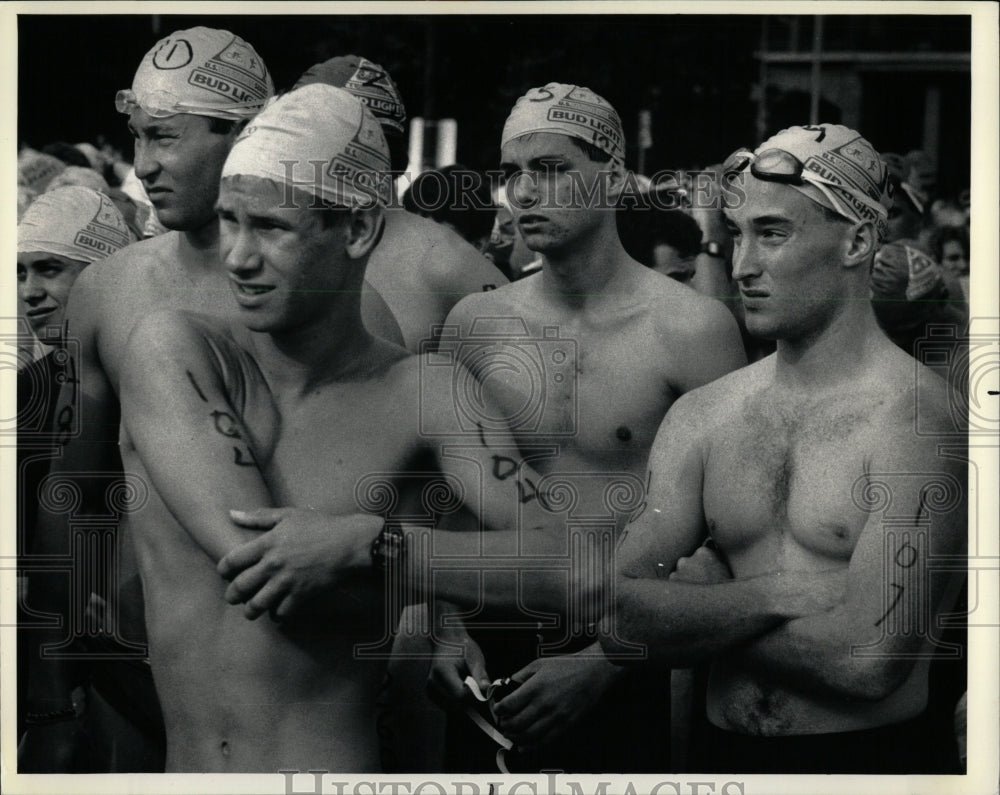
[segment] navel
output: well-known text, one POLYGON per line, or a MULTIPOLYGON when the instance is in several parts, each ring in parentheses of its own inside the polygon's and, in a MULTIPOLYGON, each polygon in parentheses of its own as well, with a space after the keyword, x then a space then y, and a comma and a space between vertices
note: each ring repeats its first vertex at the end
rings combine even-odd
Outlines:
POLYGON ((619 440, 623 442, 629 442, 632 438, 632 432, 627 426, 623 425, 616 428, 616 436, 619 440))

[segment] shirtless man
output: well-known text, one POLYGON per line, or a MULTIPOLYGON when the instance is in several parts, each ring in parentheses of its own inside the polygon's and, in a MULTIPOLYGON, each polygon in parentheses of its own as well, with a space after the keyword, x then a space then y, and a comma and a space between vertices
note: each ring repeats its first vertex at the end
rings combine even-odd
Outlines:
MULTIPOLYGON (((67 311, 68 333, 79 345, 79 360, 74 363, 76 377, 64 387, 56 417, 61 437, 69 439, 52 475, 78 482, 85 500, 78 512, 107 513, 104 491, 120 470, 118 384, 125 343, 135 321, 156 309, 173 305, 221 315, 227 308, 224 275, 218 265, 217 224, 213 209, 221 166, 240 127, 274 94, 270 75, 252 46, 227 31, 196 28, 176 32, 158 42, 142 60, 130 89, 119 92, 115 105, 129 117, 129 127, 135 138, 135 168, 162 221, 172 232, 131 245, 84 271, 75 284, 67 311), (210 88, 226 74, 231 95, 210 88)), ((102 695, 131 720, 150 746, 161 746, 152 756, 162 756, 162 723, 147 665, 142 662, 144 634, 141 596, 125 524, 117 534, 117 593, 102 593, 108 607, 100 639, 135 675, 138 692, 116 691, 125 678, 119 675, 100 677, 102 695)), ((62 659, 39 659, 31 688, 38 701, 28 707, 33 712, 51 712, 69 704, 68 664, 62 659)), ((46 510, 43 499, 38 535, 39 553, 66 557, 70 550, 70 515, 46 510)), ((89 588, 69 595, 66 575, 52 575, 44 591, 53 601, 43 607, 61 615, 83 609, 89 588)), ((49 753, 49 773, 59 770, 66 746, 57 736, 69 727, 55 725, 39 740, 49 753)), ((47 640, 53 647, 65 643, 65 629, 57 629, 47 640)), ((67 626, 79 626, 80 618, 75 618, 67 626)))
MULTIPOLYGON (((451 395, 453 369, 434 367, 370 333, 361 321, 358 295, 368 256, 378 240, 388 193, 366 179, 388 167, 388 151, 378 123, 359 101, 344 90, 316 83, 290 92, 262 111, 237 141, 224 165, 218 203, 222 252, 242 328, 217 318, 170 311, 138 322, 129 343, 121 381, 125 464, 152 485, 147 505, 134 516, 133 531, 146 600, 151 663, 167 726, 167 770, 194 772, 274 772, 285 769, 355 772, 379 770, 374 702, 385 667, 384 654, 365 660, 356 644, 377 644, 392 629, 399 605, 388 602, 382 577, 373 575, 373 538, 383 548, 397 538, 376 514, 332 529, 327 516, 365 510, 364 482, 397 495, 401 504, 415 495, 411 474, 424 473, 430 458, 474 512, 503 529, 536 522, 543 512, 534 505, 520 510, 516 480, 480 479, 498 448, 513 449, 513 440, 470 432, 459 454, 447 455, 443 446, 461 436, 451 395), (292 548, 292 566, 338 568, 339 585, 291 615, 295 592, 284 598, 285 577, 265 578, 281 567, 249 568, 225 583, 226 559, 268 542, 248 521, 279 505, 299 507, 266 536, 285 533, 287 522, 344 551, 340 562, 299 545, 292 548), (419 417, 439 431, 422 435, 419 417), (317 181, 311 166, 329 162, 317 181), (253 621, 266 609, 275 620, 253 621), (233 506, 247 509, 234 521, 233 506), (287 163, 297 164, 288 182, 287 163)), ((448 550, 473 553, 479 545, 478 533, 467 534, 448 550)))
MULTIPOLYGON (((395 197, 385 214, 385 229, 383 238, 369 260, 366 277, 388 304, 400 325, 407 350, 420 353, 422 341, 431 341, 452 308, 464 296, 496 288, 508 282, 501 271, 455 232, 430 220, 406 211, 395 197)), ((334 58, 313 66, 300 77, 295 87, 317 82, 344 88, 359 98, 380 122, 389 145, 393 169, 406 166, 405 108, 394 81, 382 67, 363 57, 348 55, 334 58)))
MULTIPOLYGON (((106 513, 104 489, 95 488, 95 473, 111 475, 120 470, 118 383, 125 343, 136 320, 156 310, 175 306, 222 317, 232 312, 227 278, 218 260, 218 221, 213 210, 222 165, 239 130, 273 94, 273 83, 264 62, 251 46, 228 31, 200 27, 173 33, 158 42, 143 58, 129 88, 118 93, 116 103, 135 139, 135 171, 168 233, 132 245, 87 271, 76 283, 67 314, 71 334, 80 344, 77 391, 64 389, 62 406, 57 410, 61 430, 79 431, 66 446, 56 474, 77 480, 88 501, 82 512, 106 513), (74 398, 79 402, 80 415, 73 418, 74 398)), ((119 690, 120 676, 101 676, 102 691, 121 710, 137 719, 151 714, 151 726, 139 730, 162 747, 162 724, 147 666, 141 662, 143 635, 141 592, 125 523, 117 535, 120 589, 117 597, 102 593, 107 605, 101 642, 112 642, 98 651, 132 658, 142 696, 119 690)), ((32 712, 47 712, 65 707, 70 699, 62 660, 38 661, 44 684, 32 712)), ((375 334, 400 342, 399 328, 385 303, 366 283, 362 297, 365 323, 375 334)), ((42 512, 39 531, 42 547, 48 554, 68 555, 68 515, 42 512)), ((65 576, 53 579, 51 612, 66 614, 68 601, 65 576)), ((56 630, 47 641, 56 646, 65 638, 56 630)))
MULTIPOLYGON (((895 347, 880 330, 868 301, 868 274, 891 206, 885 166, 867 141, 848 127, 825 125, 785 129, 752 152, 739 152, 727 162, 727 172, 741 175, 745 201, 724 211, 734 239, 734 276, 740 285, 750 332, 777 340, 777 353, 679 399, 663 422, 651 452, 647 508, 629 528, 620 548, 614 620, 617 638, 643 646, 650 661, 673 666, 712 658, 707 708, 711 731, 699 769, 709 772, 913 773, 944 772, 949 727, 926 721, 928 667, 937 615, 947 608, 958 584, 948 575, 928 571, 931 556, 962 556, 966 531, 965 474, 962 451, 938 449, 952 429, 947 384, 895 347), (720 556, 698 546, 708 535, 720 556)), ((626 651, 610 634, 601 640, 609 656, 626 651)))
MULTIPOLYGON (((502 167, 507 175, 507 198, 527 247, 546 256, 542 272, 496 290, 467 297, 452 310, 442 342, 458 352, 508 417, 514 418, 540 396, 526 369, 517 370, 503 351, 494 359, 491 352, 502 339, 528 356, 536 349, 547 357, 552 338, 570 340, 574 354, 556 369, 544 359, 534 362, 544 377, 536 421, 511 424, 520 450, 537 449, 531 464, 543 474, 569 480, 578 501, 573 513, 579 517, 608 517, 603 491, 612 483, 645 485, 647 454, 662 418, 676 398, 746 364, 736 325, 722 304, 655 273, 629 257, 618 238, 614 205, 624 179, 624 138, 619 117, 609 103, 586 88, 552 82, 519 98, 506 122, 501 141, 502 167)), ((536 765, 577 771, 653 769, 664 761, 663 749, 641 748, 642 720, 630 720, 634 732, 623 731, 617 716, 639 705, 640 694, 608 696, 586 727, 579 720, 620 674, 601 654, 592 635, 588 649, 577 635, 571 656, 539 658, 537 632, 475 629, 461 640, 470 651, 467 659, 441 658, 432 672, 434 686, 456 701, 463 696, 462 678, 485 668, 491 677, 509 676, 524 684, 496 706, 505 732, 523 749, 537 747, 536 765), (574 722, 581 732, 558 738, 574 722)), ((452 754, 460 770, 469 771, 471 751, 456 745, 452 754)), ((511 572, 510 588, 516 588, 514 574, 530 580, 532 573, 511 572)), ((455 745, 470 734, 464 730, 451 738, 455 745)))

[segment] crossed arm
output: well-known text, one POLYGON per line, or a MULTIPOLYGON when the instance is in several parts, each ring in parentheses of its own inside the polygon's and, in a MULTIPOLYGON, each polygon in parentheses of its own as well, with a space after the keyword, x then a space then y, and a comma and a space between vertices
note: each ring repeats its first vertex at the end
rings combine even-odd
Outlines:
MULTIPOLYGON (((233 603, 244 602, 251 619, 269 610, 279 619, 332 586, 345 571, 371 569, 369 547, 384 523, 381 517, 361 513, 339 517, 288 507, 275 507, 258 465, 258 444, 240 418, 241 411, 233 396, 239 393, 232 355, 198 328, 199 321, 172 312, 142 320, 131 337, 122 376, 123 423, 163 502, 231 582, 226 598, 233 603)), ((539 554, 565 554, 565 531, 530 492, 539 479, 517 453, 511 438, 475 433, 461 440, 445 434, 431 447, 440 452, 446 438, 459 452, 439 457, 442 470, 459 480, 468 505, 480 518, 487 533, 433 532, 433 554, 444 556, 539 554)), ((470 576, 445 576, 433 582, 446 598, 473 608, 485 597, 491 605, 516 609, 517 594, 470 576)), ((430 421, 438 427, 457 429, 449 374, 424 390, 426 410, 440 413, 430 421)), ((565 582, 555 575, 541 579, 541 593, 548 589, 565 603, 565 582)))
POLYGON ((650 453, 650 483, 645 510, 627 527, 618 550, 616 592, 610 621, 613 633, 602 636, 601 645, 609 659, 621 662, 635 660, 634 646, 644 648, 644 659, 670 667, 686 667, 716 655, 779 626, 788 619, 824 610, 841 598, 844 581, 843 572, 817 572, 777 571, 759 576, 713 584, 699 584, 669 577, 681 558, 692 555, 707 535, 702 506, 706 419, 699 415, 697 405, 683 398, 668 413, 650 453))
POLYGON ((933 573, 928 564, 932 556, 956 557, 964 553, 967 514, 965 468, 957 459, 938 457, 933 440, 913 440, 908 429, 873 463, 868 488, 889 489, 891 503, 883 510, 873 510, 860 536, 850 561, 844 598, 828 610, 790 620, 732 652, 728 659, 738 666, 823 695, 878 701, 892 693, 909 675, 922 642, 933 635, 934 620, 941 605, 954 596, 959 580, 942 572, 933 573))

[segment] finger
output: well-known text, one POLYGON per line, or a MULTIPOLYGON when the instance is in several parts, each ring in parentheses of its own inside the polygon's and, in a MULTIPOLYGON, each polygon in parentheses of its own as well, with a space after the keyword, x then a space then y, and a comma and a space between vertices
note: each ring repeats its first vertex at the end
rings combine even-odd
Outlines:
POLYGON ((539 715, 538 719, 518 732, 517 739, 517 744, 525 750, 530 750, 550 742, 564 731, 566 727, 561 725, 556 715, 551 713, 539 715))
POLYGON ((467 671, 479 684, 482 689, 488 687, 491 681, 488 675, 484 656, 479 646, 473 641, 469 640, 464 645, 464 651, 463 656, 467 671))
POLYGON ((247 511, 233 509, 228 512, 232 521, 242 527, 250 529, 269 530, 285 516, 286 508, 260 508, 247 511))
POLYGON ((266 551, 270 547, 272 540, 266 533, 256 538, 231 550, 220 560, 217 566, 217 572, 226 579, 233 579, 239 572, 259 562, 266 551))
POLYGON ((230 604, 239 604, 247 601, 255 595, 270 579, 270 575, 265 565, 261 562, 243 571, 232 580, 225 593, 225 599, 230 604))
POLYGON ((536 700, 537 694, 540 688, 530 679, 506 696, 495 703, 494 708, 497 715, 511 717, 520 713, 536 700))
POLYGON ((499 709, 495 710, 499 726, 504 733, 513 736, 517 736, 519 740, 532 726, 544 716, 547 711, 546 707, 537 700, 530 699, 523 703, 523 708, 501 713, 499 709))
POLYGON ((257 592, 246 604, 244 608, 244 614, 249 620, 254 620, 269 610, 278 606, 287 592, 287 585, 273 578, 257 592))
POLYGON ((454 702, 462 700, 467 693, 461 672, 464 668, 459 668, 461 661, 450 659, 440 659, 433 662, 428 678, 428 691, 432 696, 443 701, 438 701, 447 707, 453 706, 454 702))

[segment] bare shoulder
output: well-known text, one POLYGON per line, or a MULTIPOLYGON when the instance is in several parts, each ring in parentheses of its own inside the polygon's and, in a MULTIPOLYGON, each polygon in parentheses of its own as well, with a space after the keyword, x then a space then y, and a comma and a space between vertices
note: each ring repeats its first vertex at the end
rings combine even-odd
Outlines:
POLYGON ((134 243, 119 250, 106 259, 88 266, 80 276, 87 275, 87 284, 95 287, 102 286, 120 286, 140 282, 149 276, 150 269, 159 266, 163 261, 176 248, 178 232, 168 232, 161 235, 134 243))
POLYGON ((667 416, 693 423, 705 429, 718 428, 740 415, 747 398, 764 391, 773 380, 775 357, 771 355, 752 364, 731 371, 680 396, 671 407, 667 416))
POLYGON ((507 283, 506 277, 478 250, 453 230, 431 220, 411 214, 410 225, 423 244, 425 253, 425 267, 429 276, 434 282, 454 291, 469 292, 495 288, 507 283))
POLYGON ((655 315, 659 329, 675 338, 679 335, 700 337, 707 332, 723 330, 738 335, 738 327, 731 313, 721 301, 698 292, 689 286, 651 271, 646 276, 644 287, 655 309, 655 315))
POLYGON ((887 432, 891 429, 893 437, 908 446, 932 447, 950 438, 954 440, 962 424, 962 397, 936 372, 901 351, 893 350, 883 358, 877 372, 877 387, 881 386, 887 398, 875 419, 887 432))
POLYGON ((460 325, 466 333, 474 320, 481 319, 515 317, 530 319, 533 315, 532 307, 535 303, 534 299, 538 282, 541 278, 540 273, 514 282, 506 283, 494 290, 470 293, 457 302, 449 314, 446 324, 460 325))
POLYGON ((185 358, 197 355, 197 351, 206 345, 224 357, 242 354, 242 349, 233 337, 228 325, 221 319, 182 310, 168 309, 144 315, 134 325, 127 344, 131 356, 144 352, 157 357, 185 358))

